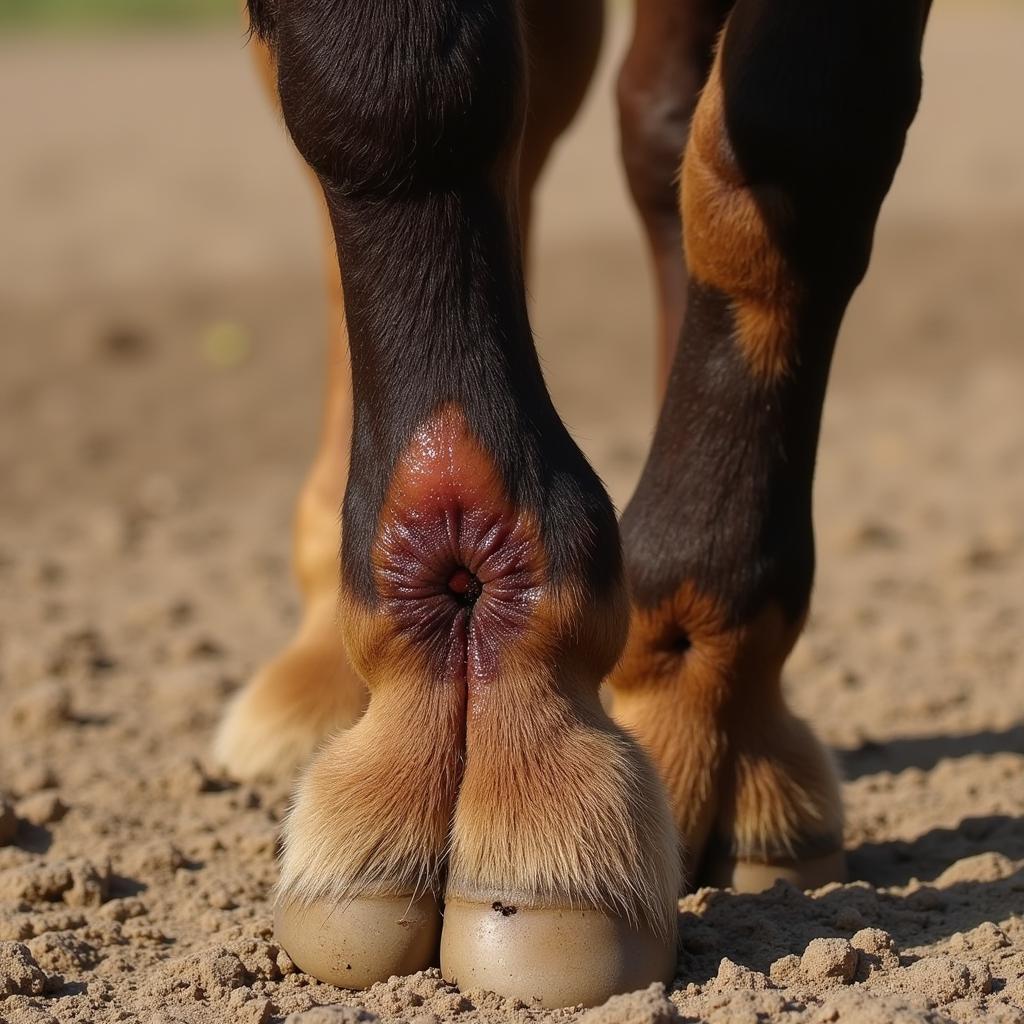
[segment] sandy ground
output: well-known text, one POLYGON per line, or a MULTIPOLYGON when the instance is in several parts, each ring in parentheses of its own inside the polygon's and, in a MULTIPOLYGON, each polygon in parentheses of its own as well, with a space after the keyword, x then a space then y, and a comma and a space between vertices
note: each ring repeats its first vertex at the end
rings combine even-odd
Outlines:
MULTIPOLYGON (((236 32, 200 36, 0 43, 0 323, 3 337, 0 415, 0 839, 0 1022, 269 1022, 327 1003, 349 1008, 306 1012, 303 1022, 575 1020, 450 987, 431 973, 348 994, 299 975, 271 938, 267 898, 288 782, 259 789, 236 785, 209 769, 209 738, 227 696, 289 635, 298 611, 287 563, 290 504, 314 440, 326 319, 319 284, 317 207, 253 81, 236 32)), ((1015 98, 1024 91, 1024 14, 1011 8, 946 8, 940 1, 926 54, 926 101, 879 231, 876 261, 845 326, 825 423, 817 496, 820 569, 813 616, 788 673, 791 698, 835 748, 844 768, 852 884, 804 894, 782 885, 757 898, 704 889, 680 902, 682 940, 676 986, 623 998, 581 1017, 592 1024, 673 1022, 1024 1022, 1024 407, 1024 145, 1015 98)), ((621 504, 635 479, 652 422, 649 279, 615 160, 608 73, 545 185, 534 288, 537 331, 557 402, 621 504)))

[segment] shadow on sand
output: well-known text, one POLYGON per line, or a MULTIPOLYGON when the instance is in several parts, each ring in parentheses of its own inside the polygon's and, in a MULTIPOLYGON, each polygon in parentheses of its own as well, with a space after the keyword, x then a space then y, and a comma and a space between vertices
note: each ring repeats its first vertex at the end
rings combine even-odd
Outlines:
POLYGON ((844 777, 851 780, 884 771, 895 773, 911 768, 929 770, 941 761, 976 754, 1016 753, 1024 755, 1024 725, 1017 725, 1003 731, 985 731, 955 736, 947 735, 897 739, 882 743, 870 741, 853 750, 837 750, 844 777))
POLYGON ((1024 819, 999 815, 966 819, 955 829, 933 829, 912 842, 867 843, 848 852, 852 884, 837 886, 812 897, 783 882, 761 895, 737 894, 728 890, 705 890, 690 899, 696 912, 683 912, 680 917, 681 954, 680 970, 683 981, 703 982, 715 977, 722 957, 766 975, 774 961, 789 954, 800 955, 812 939, 827 937, 849 938, 863 926, 887 930, 901 950, 935 943, 988 922, 999 922, 1024 912, 1024 819), (941 880, 941 887, 930 885, 954 864, 967 858, 978 858, 941 880), (889 887, 906 886, 914 877, 924 883, 905 893, 889 891, 889 887))

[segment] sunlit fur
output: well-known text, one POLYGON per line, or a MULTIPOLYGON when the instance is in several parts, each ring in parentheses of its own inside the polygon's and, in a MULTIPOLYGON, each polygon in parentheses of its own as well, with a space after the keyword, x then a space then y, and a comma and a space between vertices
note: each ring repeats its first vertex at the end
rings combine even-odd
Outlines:
POLYGON ((306 607, 302 624, 288 647, 259 671, 229 705, 215 738, 214 757, 235 779, 285 778, 306 762, 326 736, 355 724, 366 705, 365 686, 349 667, 340 642, 336 594, 332 592, 306 607))
POLYGON ((279 892, 285 899, 303 902, 329 895, 341 900, 354 895, 415 894, 441 890, 444 856, 463 761, 464 699, 456 691, 421 676, 413 653, 396 648, 374 675, 384 683, 375 686, 367 712, 355 727, 332 740, 319 752, 303 775, 286 825, 279 892))
POLYGON ((667 936, 674 927, 674 906, 680 878, 680 862, 675 831, 660 782, 645 753, 608 720, 596 697, 592 669, 576 660, 560 659, 556 650, 552 659, 535 661, 532 672, 524 658, 520 671, 501 680, 500 695, 472 715, 467 728, 467 764, 455 816, 448 890, 451 894, 488 903, 497 898, 531 906, 599 907, 667 936))
POLYGON ((770 382, 786 371, 794 354, 794 316, 799 292, 793 275, 770 232, 760 205, 773 201, 784 214, 782 197, 762 190, 756 197, 745 181, 733 153, 725 123, 721 79, 721 57, 719 53, 695 112, 683 164, 680 193, 687 267, 693 279, 721 290, 732 302, 737 328, 736 338, 754 374, 770 382))
POLYGON ((651 753, 668 790, 676 823, 690 855, 689 868, 694 871, 709 840, 736 857, 764 863, 831 852, 842 845, 842 820, 837 778, 831 759, 809 729, 787 709, 781 690, 781 669, 802 624, 787 624, 777 609, 769 607, 747 626, 729 627, 722 607, 685 584, 675 596, 652 611, 634 610, 628 647, 612 678, 615 719, 637 736, 651 753), (688 646, 679 647, 678 637, 685 637, 688 646))
MULTIPOLYGON (((280 897, 305 903, 327 895, 342 901, 355 895, 437 893, 483 900, 515 900, 525 905, 601 908, 670 935, 680 877, 677 839, 660 783, 645 754, 609 720, 599 704, 598 686, 622 649, 627 613, 621 582, 608 599, 594 599, 583 586, 555 588, 543 580, 526 628, 501 650, 493 677, 468 682, 445 677, 426 647, 416 647, 393 621, 346 593, 342 602, 346 642, 353 664, 366 674, 372 696, 364 719, 321 751, 303 777, 286 826, 280 897)), ((484 454, 478 450, 458 463, 475 468, 485 491, 498 484, 484 454)), ((410 493, 400 468, 393 491, 410 493)), ((540 544, 536 528, 527 517, 523 527, 540 544)), ((463 432, 455 451, 468 442, 463 432)), ((384 503, 394 516, 394 501, 384 503)))

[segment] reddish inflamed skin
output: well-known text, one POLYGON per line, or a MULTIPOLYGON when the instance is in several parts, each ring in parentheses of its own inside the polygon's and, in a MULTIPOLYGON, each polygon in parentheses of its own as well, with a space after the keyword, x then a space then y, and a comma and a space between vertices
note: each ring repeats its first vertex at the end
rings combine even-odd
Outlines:
POLYGON ((379 538, 373 553, 373 572, 384 615, 423 654, 433 675, 465 688, 470 707, 485 698, 488 685, 496 678, 501 655, 521 640, 541 601, 546 567, 536 527, 525 513, 511 509, 492 463, 467 435, 456 413, 447 410, 419 429, 401 462, 382 514, 379 538))

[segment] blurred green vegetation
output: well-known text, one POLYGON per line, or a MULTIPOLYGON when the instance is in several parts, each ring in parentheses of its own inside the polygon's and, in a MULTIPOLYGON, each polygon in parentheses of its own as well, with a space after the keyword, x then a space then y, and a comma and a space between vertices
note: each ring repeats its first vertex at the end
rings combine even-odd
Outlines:
POLYGON ((9 27, 75 29, 157 26, 185 26, 238 20, 242 0, 0 0, 0 26, 9 27))

